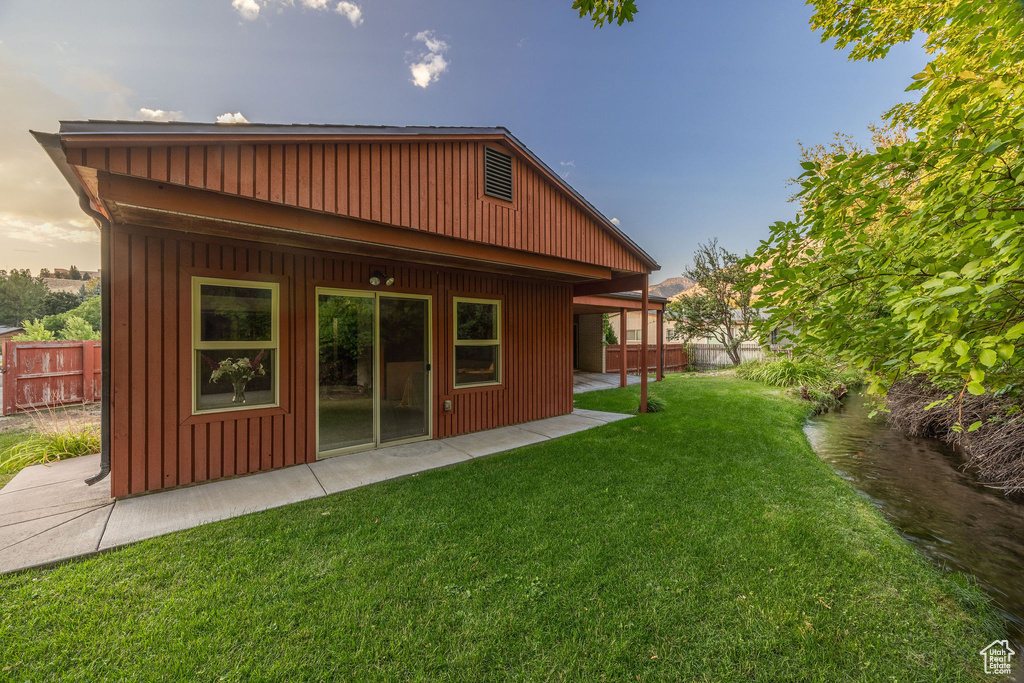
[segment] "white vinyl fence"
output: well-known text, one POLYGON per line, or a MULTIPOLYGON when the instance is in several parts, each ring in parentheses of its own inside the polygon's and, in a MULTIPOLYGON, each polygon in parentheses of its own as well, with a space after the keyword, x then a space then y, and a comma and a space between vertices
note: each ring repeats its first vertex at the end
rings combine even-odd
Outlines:
MULTIPOLYGON (((733 364, 724 346, 718 344, 694 343, 689 345, 689 364, 696 370, 708 370, 730 368, 733 364)), ((740 361, 757 360, 763 360, 765 356, 764 350, 756 344, 742 344, 739 348, 740 361)))

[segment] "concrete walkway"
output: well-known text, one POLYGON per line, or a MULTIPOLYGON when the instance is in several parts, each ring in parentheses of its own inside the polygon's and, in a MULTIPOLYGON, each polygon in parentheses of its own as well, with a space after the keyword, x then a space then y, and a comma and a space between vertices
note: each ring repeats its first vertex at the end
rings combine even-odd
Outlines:
MULTIPOLYGON (((579 371, 575 371, 573 377, 573 388, 574 394, 620 387, 620 375, 617 373, 599 373, 579 371)), ((641 379, 639 375, 627 374, 627 385, 639 385, 641 379)))
POLYGON ((45 466, 32 466, 21 471, 0 493, 0 573, 50 564, 177 531, 449 465, 574 433, 630 417, 622 414, 576 409, 572 414, 440 440, 425 441, 340 456, 298 466, 119 500, 110 499, 108 480, 89 488, 83 480, 99 471, 99 455, 81 457, 45 466))

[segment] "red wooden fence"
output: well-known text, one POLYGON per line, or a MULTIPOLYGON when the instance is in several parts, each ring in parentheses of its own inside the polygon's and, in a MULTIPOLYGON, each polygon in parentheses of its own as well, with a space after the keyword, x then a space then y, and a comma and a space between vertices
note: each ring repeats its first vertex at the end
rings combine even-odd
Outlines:
MULTIPOLYGON (((682 343, 664 344, 664 372, 681 372, 685 370, 687 363, 687 353, 682 343)), ((605 372, 619 372, 621 367, 621 345, 606 345, 605 350, 605 372)), ((641 344, 627 344, 627 371, 639 373, 641 344)), ((656 371, 658 358, 656 344, 649 344, 647 350, 647 357, 648 371, 652 373, 656 371)))
POLYGON ((9 341, 3 343, 2 383, 2 400, 0 414, 5 415, 42 408, 99 401, 101 394, 101 343, 97 341, 9 341))

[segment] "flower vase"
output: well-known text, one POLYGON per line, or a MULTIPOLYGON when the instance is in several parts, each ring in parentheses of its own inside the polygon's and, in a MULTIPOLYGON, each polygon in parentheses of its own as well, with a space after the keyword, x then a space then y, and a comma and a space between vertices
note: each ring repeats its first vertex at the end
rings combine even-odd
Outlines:
POLYGON ((234 390, 234 395, 232 399, 232 403, 243 404, 246 402, 245 393, 246 381, 244 380, 233 382, 234 390))

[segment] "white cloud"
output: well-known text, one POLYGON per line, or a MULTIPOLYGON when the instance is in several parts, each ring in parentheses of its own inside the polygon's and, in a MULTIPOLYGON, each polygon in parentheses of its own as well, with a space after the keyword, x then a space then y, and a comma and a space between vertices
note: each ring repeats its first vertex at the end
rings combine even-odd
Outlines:
POLYGON ((238 11, 244 19, 252 21, 259 17, 260 9, 260 4, 255 0, 233 0, 232 7, 238 11))
POLYGON ((15 214, 0 214, 0 232, 11 239, 34 243, 43 246, 54 246, 67 243, 86 244, 99 242, 99 232, 93 221, 73 219, 54 222, 31 218, 15 214))
POLYGON ((138 110, 137 114, 138 118, 149 121, 179 121, 184 119, 184 115, 182 111, 170 111, 159 109, 151 109, 143 107, 138 110))
POLYGON ((561 170, 560 175, 563 179, 568 179, 571 173, 570 169, 575 169, 575 165, 574 161, 569 161, 567 162, 559 162, 561 170))
POLYGON ((363 23, 363 20, 361 8, 353 3, 346 0, 343 0, 336 5, 335 11, 347 17, 354 28, 357 27, 363 23))
POLYGON ((241 112, 237 112, 233 114, 228 112, 217 117, 216 122, 224 124, 241 123, 249 123, 249 121, 243 116, 241 112))
POLYGON ((442 73, 446 71, 449 65, 443 54, 449 50, 449 45, 444 41, 436 38, 432 31, 425 30, 420 32, 413 37, 413 41, 422 41, 428 50, 418 56, 418 60, 410 65, 410 69, 412 76, 412 81, 417 87, 426 88, 431 83, 437 81, 442 73))
MULTIPOLYGON (((232 0, 232 7, 239 12, 243 20, 254 21, 259 17, 262 10, 275 5, 279 14, 287 8, 295 6, 295 0, 232 0)), ((362 11, 360 6, 348 0, 342 0, 335 6, 334 11, 348 19, 353 27, 357 27, 363 23, 362 11)), ((316 11, 327 11, 334 0, 299 0, 299 4, 304 8, 316 11)))
POLYGON ((620 221, 618 218, 614 217, 612 218, 611 218, 610 222, 617 227, 621 226, 620 225, 620 221))

